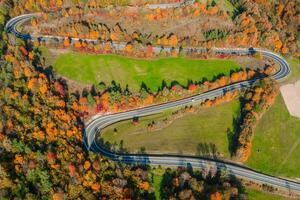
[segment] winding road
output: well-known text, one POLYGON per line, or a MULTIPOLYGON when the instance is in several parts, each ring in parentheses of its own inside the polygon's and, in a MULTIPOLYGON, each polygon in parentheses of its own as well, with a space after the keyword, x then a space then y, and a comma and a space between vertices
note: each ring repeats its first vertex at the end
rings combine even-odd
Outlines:
MULTIPOLYGON (((264 174, 248 168, 244 166, 228 162, 203 158, 188 156, 162 155, 144 154, 125 154, 112 152, 97 143, 97 139, 98 135, 102 129, 114 123, 124 120, 159 113, 172 108, 194 104, 222 95, 227 92, 247 88, 254 84, 257 79, 253 79, 236 83, 187 98, 158 105, 155 105, 134 110, 119 113, 104 115, 95 115, 86 125, 84 136, 84 144, 87 150, 92 151, 96 153, 100 153, 114 161, 127 163, 130 164, 145 164, 169 166, 181 166, 185 167, 190 166, 194 168, 214 168, 220 170, 225 170, 230 174, 256 183, 265 184, 290 191, 300 193, 300 183, 285 179, 264 174)), ((284 58, 272 52, 259 49, 242 49, 238 48, 228 49, 214 48, 213 51, 218 54, 236 54, 240 55, 253 53, 253 51, 260 52, 264 58, 271 59, 279 65, 279 70, 271 77, 278 81, 285 78, 290 73, 290 67, 284 58)), ((7 32, 14 34, 17 37, 23 39, 38 39, 30 35, 21 33, 17 29, 18 26, 35 16, 37 14, 26 14, 14 18, 8 21, 5 27, 7 32)), ((44 40, 49 40, 55 38, 59 40, 63 37, 55 36, 40 36, 37 38, 44 40)), ((187 52, 192 51, 206 51, 202 48, 184 48, 183 51, 187 52)), ((112 44, 118 49, 124 48, 124 44, 112 44)), ((153 51, 161 51, 162 47, 155 47, 153 51)), ((78 40, 78 38, 73 38, 74 40, 78 40)), ((166 48, 163 50, 171 50, 166 48)))

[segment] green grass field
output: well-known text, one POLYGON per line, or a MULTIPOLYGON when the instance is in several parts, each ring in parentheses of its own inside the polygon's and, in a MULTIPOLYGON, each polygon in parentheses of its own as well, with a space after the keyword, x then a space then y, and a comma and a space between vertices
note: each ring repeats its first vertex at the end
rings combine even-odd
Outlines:
POLYGON ((150 122, 165 118, 166 114, 163 114, 141 118, 139 124, 135 126, 131 124, 131 120, 118 123, 108 127, 102 131, 101 137, 104 141, 108 141, 112 144, 120 144, 120 141, 123 140, 124 147, 131 152, 139 151, 143 146, 146 150, 146 152, 159 153, 168 153, 190 155, 197 155, 197 147, 199 143, 212 143, 216 145, 217 149, 224 157, 229 158, 230 154, 228 148, 227 129, 233 129, 233 118, 236 117, 239 112, 239 101, 237 100, 232 101, 232 102, 216 106, 212 108, 203 108, 198 114, 190 114, 174 121, 171 125, 161 130, 153 132, 146 132, 145 129, 150 122), (117 132, 113 132, 116 127, 117 132))
POLYGON ((296 177, 300 177, 300 119, 290 116, 290 115, 284 103, 282 96, 280 94, 277 98, 274 104, 267 113, 263 116, 256 129, 253 143, 252 152, 248 162, 246 164, 250 167, 266 173, 278 176, 296 177))
POLYGON ((289 76, 287 80, 289 82, 295 82, 295 81, 300 79, 300 63, 299 59, 298 59, 294 57, 291 57, 287 59, 287 61, 290 65, 291 70, 291 74, 289 76))
MULTIPOLYGON (((259 123, 255 131, 255 136, 254 136, 252 152, 249 160, 246 164, 251 167, 260 171, 277 176, 300 177, 300 119, 290 116, 283 99, 281 95, 276 100, 274 104, 270 109, 263 117, 259 123)), ((291 57, 287 59, 291 68, 291 73, 285 82, 290 82, 292 83, 300 79, 300 64, 299 59, 291 57)))
POLYGON ((64 76, 79 82, 89 84, 97 84, 102 81, 109 85, 113 79, 123 87, 127 85, 134 91, 138 91, 143 81, 152 91, 156 91, 159 86, 161 86, 163 79, 169 84, 175 80, 183 85, 187 84, 188 80, 199 81, 204 78, 211 79, 215 76, 222 74, 228 75, 230 71, 240 69, 239 64, 231 60, 192 60, 184 58, 164 58, 156 60, 149 60, 135 59, 112 55, 96 55, 76 53, 60 54, 54 63, 55 71, 64 76))
POLYGON ((299 198, 295 199, 297 198, 291 198, 280 196, 275 194, 269 193, 263 191, 253 190, 255 189, 250 189, 246 188, 246 192, 245 192, 247 197, 248 197, 249 200, 299 200, 299 198))

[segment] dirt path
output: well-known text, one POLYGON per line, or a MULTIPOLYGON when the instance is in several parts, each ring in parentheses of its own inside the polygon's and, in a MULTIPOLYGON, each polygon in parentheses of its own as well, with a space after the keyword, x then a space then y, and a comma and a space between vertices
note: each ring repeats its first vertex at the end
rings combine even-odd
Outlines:
POLYGON ((289 84, 281 86, 280 89, 282 95, 284 99, 284 101, 287 107, 289 112, 292 116, 300 118, 300 80, 293 84, 289 84))

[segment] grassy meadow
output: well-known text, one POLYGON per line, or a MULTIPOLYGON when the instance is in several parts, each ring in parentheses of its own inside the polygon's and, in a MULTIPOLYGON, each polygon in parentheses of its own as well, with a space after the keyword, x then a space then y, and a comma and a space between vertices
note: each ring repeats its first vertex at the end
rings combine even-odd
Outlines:
POLYGON ((98 55, 78 53, 71 52, 59 55, 53 65, 56 72, 70 79, 86 84, 97 84, 103 81, 104 83, 109 84, 113 80, 125 87, 128 83, 129 88, 133 91, 138 91, 142 83, 144 83, 154 92, 162 85, 162 81, 166 81, 168 85, 173 81, 177 81, 183 85, 187 85, 188 80, 200 81, 204 78, 210 80, 221 74, 229 75, 231 70, 236 70, 240 68, 239 64, 231 60, 219 60, 215 59, 201 60, 193 60, 185 58, 164 58, 153 60, 134 59, 115 55, 98 55))

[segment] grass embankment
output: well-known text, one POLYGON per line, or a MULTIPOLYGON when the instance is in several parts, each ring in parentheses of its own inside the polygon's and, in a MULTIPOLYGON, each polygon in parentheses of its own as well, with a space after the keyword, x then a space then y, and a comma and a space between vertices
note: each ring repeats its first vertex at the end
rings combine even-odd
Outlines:
POLYGON ((262 191, 254 190, 255 189, 250 189, 246 188, 246 192, 245 192, 249 200, 299 200, 299 198, 295 199, 297 198, 291 198, 285 197, 270 193, 262 191))
POLYGON ((256 127, 252 150, 250 158, 246 164, 250 167, 266 173, 278 176, 295 177, 300 177, 300 119, 290 116, 290 115, 284 103, 282 96, 280 94, 277 98, 274 104, 266 114, 262 118, 256 127))
POLYGON ((163 120, 168 114, 164 113, 158 115, 141 118, 138 125, 132 125, 132 121, 129 120, 112 125, 106 128, 102 132, 101 137, 104 141, 108 141, 112 144, 118 144, 122 141, 125 148, 131 152, 138 152, 143 146, 147 153, 168 153, 188 155, 199 155, 199 144, 215 144, 217 152, 220 152, 224 157, 228 158, 230 157, 230 153, 228 149, 227 129, 233 130, 233 120, 237 117, 239 110, 239 100, 234 100, 234 101, 216 106, 211 108, 204 108, 199 111, 200 113, 190 114, 176 120, 169 126, 161 130, 150 132, 144 130, 151 121, 163 120), (117 128, 117 132, 113 131, 117 128))
POLYGON ((289 82, 295 82, 295 81, 300 79, 300 63, 299 59, 294 57, 291 57, 287 59, 288 64, 289 63, 291 70, 291 72, 287 80, 289 82))
POLYGON ((231 70, 236 70, 240 68, 239 64, 232 60, 193 60, 185 58, 164 58, 156 60, 149 60, 135 59, 113 55, 97 55, 78 53, 68 53, 59 55, 54 63, 54 68, 59 74, 79 82, 87 84, 97 84, 102 81, 109 85, 113 80, 125 87, 127 84, 134 91, 138 91, 143 81, 154 93, 162 84, 163 79, 169 84, 175 80, 185 86, 189 80, 200 81, 204 78, 211 79, 215 76, 222 74, 228 75, 231 70))
MULTIPOLYGON (((274 104, 270 109, 263 117, 260 121, 255 131, 255 134, 253 142, 252 152, 249 160, 246 164, 251 167, 260 171, 277 176, 296 177, 300 178, 300 170, 299 172, 300 164, 300 119, 290 116, 283 99, 281 95, 276 100, 274 104)), ((291 68, 291 74, 285 82, 294 82, 300 79, 300 64, 299 59, 291 57, 287 59, 291 68)))

